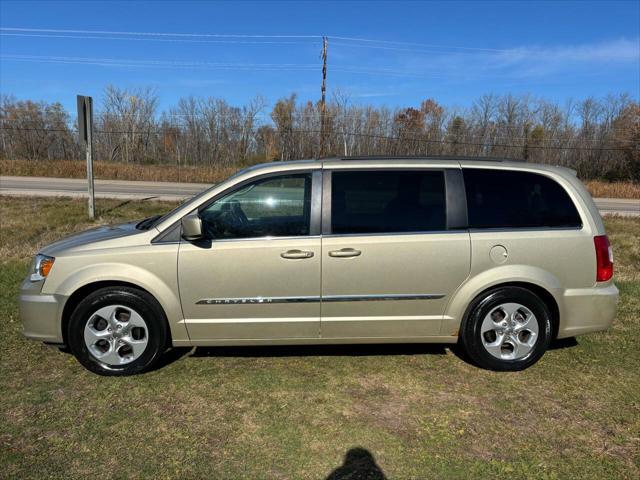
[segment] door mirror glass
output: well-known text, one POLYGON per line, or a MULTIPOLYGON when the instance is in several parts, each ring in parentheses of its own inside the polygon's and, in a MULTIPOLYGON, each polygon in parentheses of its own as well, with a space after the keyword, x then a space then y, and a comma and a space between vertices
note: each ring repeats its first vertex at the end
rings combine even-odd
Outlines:
POLYGON ((181 222, 182 226, 182 236, 185 240, 192 241, 198 240, 203 238, 202 226, 202 222, 197 212, 194 212, 189 214, 182 218, 181 222))

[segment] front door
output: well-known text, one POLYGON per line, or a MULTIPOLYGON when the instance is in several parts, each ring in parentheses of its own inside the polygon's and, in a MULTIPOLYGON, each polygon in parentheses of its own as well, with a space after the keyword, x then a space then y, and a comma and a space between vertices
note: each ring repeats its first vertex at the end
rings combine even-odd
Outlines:
POLYGON ((192 340, 217 342, 229 339, 256 340, 298 338, 318 338, 320 323, 320 283, 321 241, 312 224, 312 217, 319 216, 319 208, 312 207, 312 191, 320 187, 319 171, 314 175, 310 172, 271 176, 246 183, 201 208, 199 212, 206 236, 205 241, 191 242, 181 241, 178 259, 178 273, 181 301, 187 329, 192 340))
POLYGON ((439 335, 445 307, 451 295, 468 276, 470 269, 470 240, 468 231, 450 228, 452 214, 448 218, 444 171, 427 169, 411 171, 389 170, 336 170, 324 174, 331 179, 325 182, 325 188, 332 188, 325 195, 325 201, 330 203, 330 215, 324 215, 322 273, 322 338, 384 338, 413 338, 439 335))

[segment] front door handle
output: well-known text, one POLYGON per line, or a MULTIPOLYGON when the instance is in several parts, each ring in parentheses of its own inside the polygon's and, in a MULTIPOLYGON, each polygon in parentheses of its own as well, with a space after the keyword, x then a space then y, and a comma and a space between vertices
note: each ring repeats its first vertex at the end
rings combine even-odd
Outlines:
POLYGON ((342 248, 344 249, 329 251, 329 256, 332 257, 344 258, 351 257, 355 257, 361 255, 361 251, 351 248, 342 248))
POLYGON ((314 253, 311 251, 304 251, 296 249, 292 250, 289 250, 284 252, 279 255, 283 258, 288 259, 303 259, 310 258, 314 256, 314 253))

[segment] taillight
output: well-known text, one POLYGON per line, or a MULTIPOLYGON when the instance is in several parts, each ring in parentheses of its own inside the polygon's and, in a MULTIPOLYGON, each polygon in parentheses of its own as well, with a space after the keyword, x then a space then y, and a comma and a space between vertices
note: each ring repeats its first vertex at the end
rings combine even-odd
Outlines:
POLYGON ((599 282, 607 281, 611 279, 613 275, 613 253, 607 235, 602 235, 600 236, 595 236, 594 241, 596 253, 597 268, 596 281, 599 282))

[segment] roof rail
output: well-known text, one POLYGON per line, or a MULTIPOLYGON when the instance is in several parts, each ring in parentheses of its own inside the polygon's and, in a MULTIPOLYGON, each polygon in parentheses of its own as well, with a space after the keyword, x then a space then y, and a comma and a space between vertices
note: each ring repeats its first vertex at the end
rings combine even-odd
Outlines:
POLYGON ((443 160, 466 161, 490 161, 503 162, 507 161, 520 162, 526 162, 526 160, 522 159, 499 157, 461 156, 441 155, 414 156, 410 155, 370 155, 368 156, 350 156, 330 157, 322 158, 321 160, 326 161, 330 160, 349 161, 376 160, 432 160, 436 161, 443 160))

